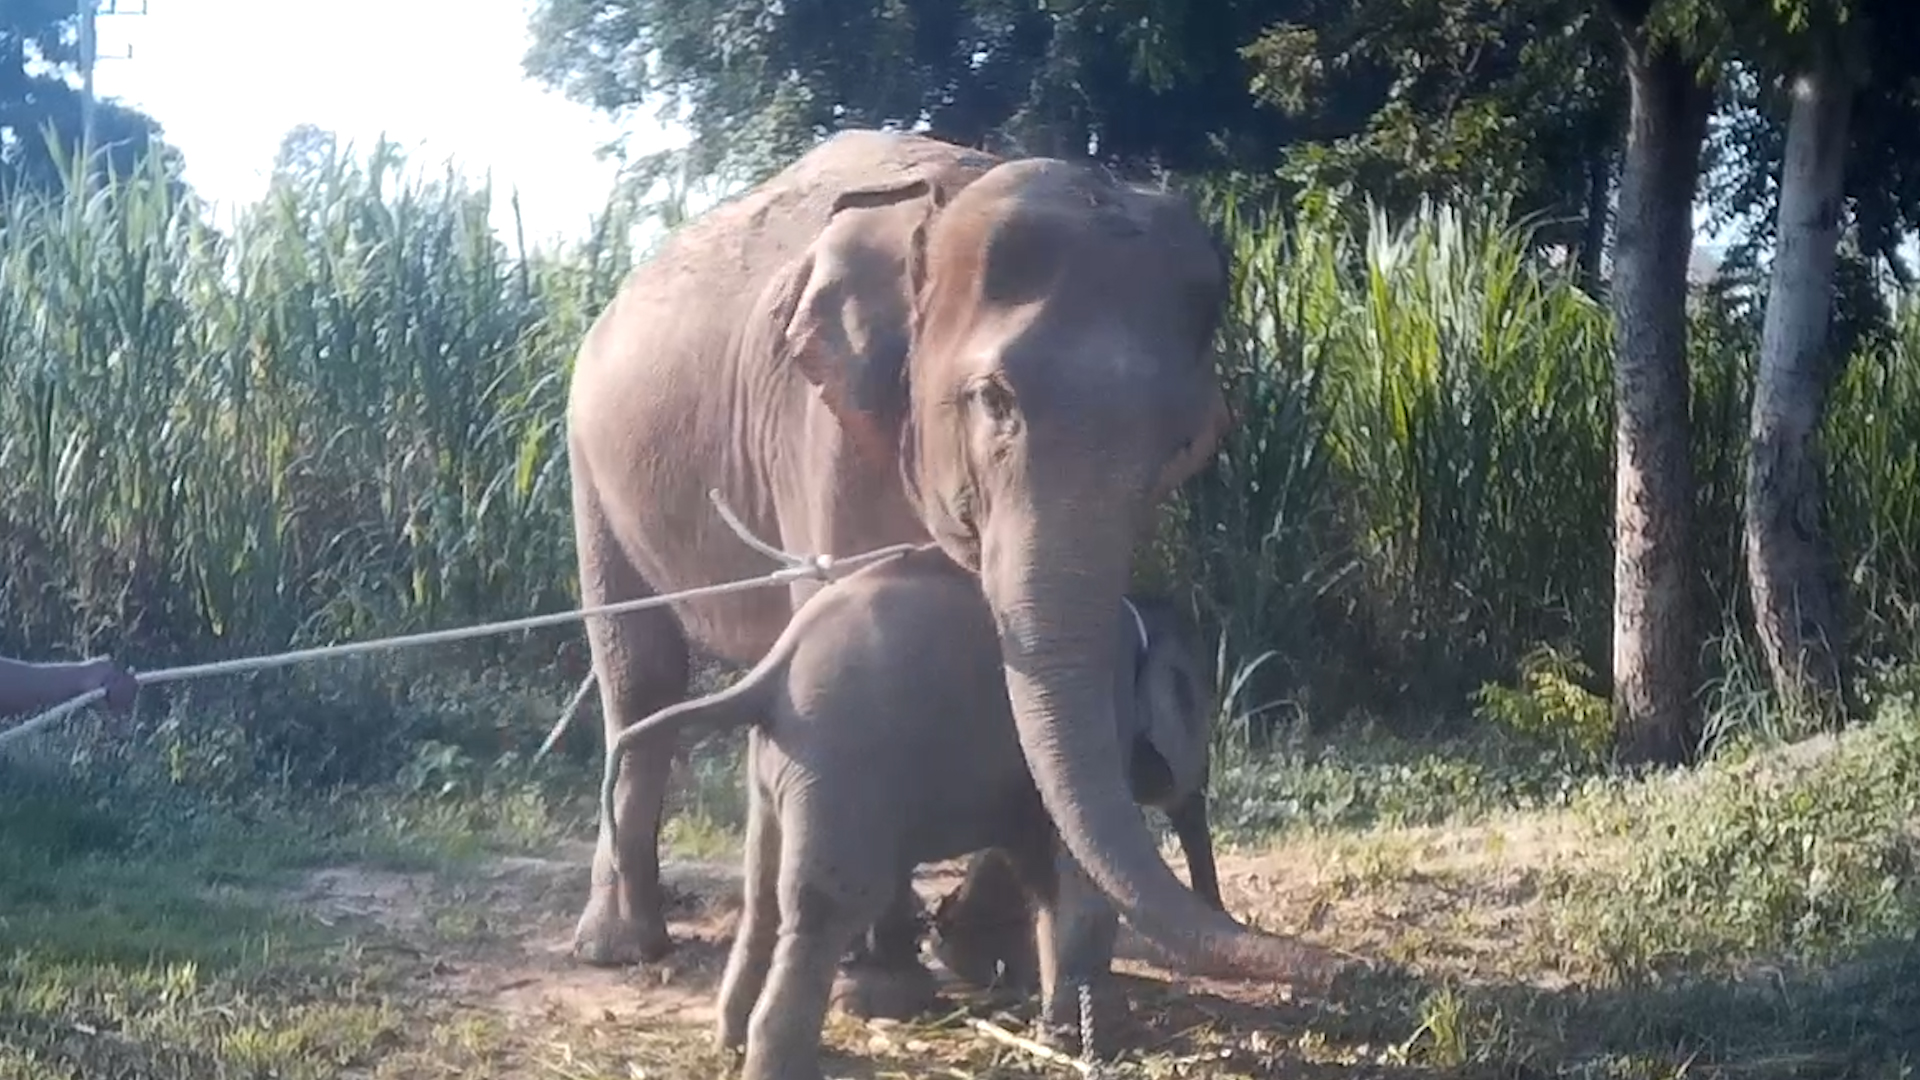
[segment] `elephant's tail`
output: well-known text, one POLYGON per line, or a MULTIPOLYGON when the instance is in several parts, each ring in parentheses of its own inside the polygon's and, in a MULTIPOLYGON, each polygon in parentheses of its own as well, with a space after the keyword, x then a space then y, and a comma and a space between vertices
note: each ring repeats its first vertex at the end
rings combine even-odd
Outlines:
POLYGON ((602 811, 610 840, 618 851, 615 809, 615 787, 622 759, 636 743, 654 740, 677 742, 690 729, 697 739, 718 732, 764 724, 773 686, 784 673, 800 635, 796 632, 802 620, 795 618, 765 657, 737 682, 721 690, 663 708, 623 730, 610 741, 606 749, 601 797, 602 811))

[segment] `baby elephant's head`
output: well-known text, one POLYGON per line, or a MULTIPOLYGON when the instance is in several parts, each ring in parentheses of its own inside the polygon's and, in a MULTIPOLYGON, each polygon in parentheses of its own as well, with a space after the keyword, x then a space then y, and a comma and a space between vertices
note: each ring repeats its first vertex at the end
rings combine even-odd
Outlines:
POLYGON ((1126 734, 1131 788, 1137 803, 1167 809, 1206 785, 1212 724, 1217 705, 1208 657, 1198 625, 1166 597, 1129 595, 1122 620, 1138 631, 1133 670, 1134 708, 1120 710, 1123 716, 1131 715, 1132 727, 1126 734))

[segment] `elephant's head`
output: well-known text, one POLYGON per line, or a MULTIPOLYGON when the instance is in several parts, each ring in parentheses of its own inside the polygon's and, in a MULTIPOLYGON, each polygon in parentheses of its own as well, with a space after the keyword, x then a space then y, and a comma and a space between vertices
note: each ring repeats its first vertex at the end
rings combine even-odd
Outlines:
POLYGON ((1327 957, 1299 943, 1247 930, 1200 902, 1162 861, 1129 793, 1115 723, 1116 635, 1136 633, 1120 623, 1132 549, 1169 491, 1204 465, 1229 420, 1210 347, 1227 288, 1227 266, 1209 231, 1189 204, 1175 195, 1122 186, 1100 170, 1046 158, 995 164, 979 154, 907 162, 896 179, 839 197, 829 224, 775 290, 772 316, 784 329, 785 356, 814 382, 854 443, 877 460, 896 462, 929 532, 956 560, 978 571, 999 628, 1009 692, 1025 756, 1043 798, 1072 853, 1141 933, 1192 966, 1276 978, 1325 975, 1327 957))

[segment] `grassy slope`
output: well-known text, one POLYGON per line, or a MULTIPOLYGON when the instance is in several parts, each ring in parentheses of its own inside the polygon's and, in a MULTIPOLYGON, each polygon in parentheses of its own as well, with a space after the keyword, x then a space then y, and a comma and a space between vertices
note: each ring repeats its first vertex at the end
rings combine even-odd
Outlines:
MULTIPOLYGON (((1288 1003, 1256 987, 1198 983, 1136 986, 1145 1075, 1265 1076, 1357 1067, 1363 1074, 1907 1076, 1920 1056, 1920 901, 1911 876, 1920 829, 1920 720, 1900 704, 1846 737, 1646 781, 1585 777, 1511 746, 1419 747, 1374 740, 1362 752, 1227 754, 1220 776, 1228 901, 1241 916, 1344 945, 1391 962, 1329 1002, 1288 1003)), ((556 957, 583 887, 584 806, 530 781, 342 800, 287 796, 217 804, 181 793, 126 754, 113 761, 7 766, 0 792, 0 1077, 713 1076, 723 1063, 706 1048, 699 1012, 725 925, 711 919, 670 976, 580 972, 556 957)), ((949 1022, 878 1030, 837 1020, 830 1030, 850 1075, 1018 1076, 1051 1069, 949 1022)), ((677 834, 682 853, 719 854, 732 811, 711 767, 677 834)))

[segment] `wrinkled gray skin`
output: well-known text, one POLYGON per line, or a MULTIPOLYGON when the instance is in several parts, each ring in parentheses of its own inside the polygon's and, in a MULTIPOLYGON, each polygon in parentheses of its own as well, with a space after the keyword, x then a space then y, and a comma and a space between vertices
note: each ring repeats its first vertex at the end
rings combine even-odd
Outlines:
MULTIPOLYGON (((1140 637, 1134 660, 1134 698, 1147 706, 1123 711, 1121 737, 1127 749, 1130 788, 1135 802, 1164 812, 1181 844, 1193 891, 1215 909, 1224 910, 1212 848, 1206 790, 1209 778, 1212 702, 1185 699, 1195 689, 1209 693, 1203 647, 1196 627, 1167 599, 1132 595, 1127 619, 1140 637), (1178 674, 1165 673, 1166 665, 1178 663, 1178 674)), ((972 861, 963 886, 942 900, 930 915, 935 932, 934 951, 947 968, 967 982, 1025 993, 1038 989, 1040 972, 1018 868, 998 851, 972 861)))
MULTIPOLYGON (((616 740, 602 796, 608 813, 615 810, 616 761, 625 746, 665 731, 696 735, 751 725, 748 758, 749 795, 743 915, 718 997, 719 1040, 747 1049, 746 1080, 818 1078, 819 1039, 841 955, 865 927, 910 896, 914 866, 990 848, 1004 854, 1034 912, 1029 937, 1036 943, 1044 1019, 1051 1028, 1078 1031, 1077 984, 1085 981, 1108 1016, 1125 1006, 1107 979, 1118 916, 1062 849, 1024 760, 1006 692, 993 620, 976 578, 932 546, 859 571, 804 604, 767 656, 731 688, 657 712, 616 740)), ((1130 615, 1110 646, 1123 745, 1146 732, 1172 773, 1189 780, 1204 757, 1212 701, 1199 635, 1166 604, 1146 606, 1147 650, 1130 615)), ((1095 1052, 1112 1052, 1114 1024, 1096 1023, 1095 1052)))
MULTIPOLYGON (((756 188, 679 229, 629 280, 583 341, 569 388, 568 444, 583 603, 602 604, 765 574, 767 563, 731 536, 706 499, 716 488, 753 531, 789 550, 842 555, 929 538, 978 577, 988 602, 1025 761, 1074 858, 1145 937, 1198 967, 1298 982, 1332 974, 1330 955, 1239 926, 1192 894, 1164 863, 1127 789, 1114 722, 1112 649, 1133 547, 1167 494, 1208 460, 1228 419, 1209 346, 1226 290, 1225 263, 1196 211, 1179 196, 1123 186, 1093 168, 1043 158, 1010 162, 915 135, 861 131, 837 134, 756 188)), ((609 736, 687 694, 690 646, 745 667, 760 660, 814 585, 700 599, 589 623, 591 649, 609 736)), ((602 965, 662 956, 668 949, 657 842, 675 739, 665 734, 636 743, 620 774, 621 857, 603 820, 589 899, 575 932, 575 953, 602 965)))

